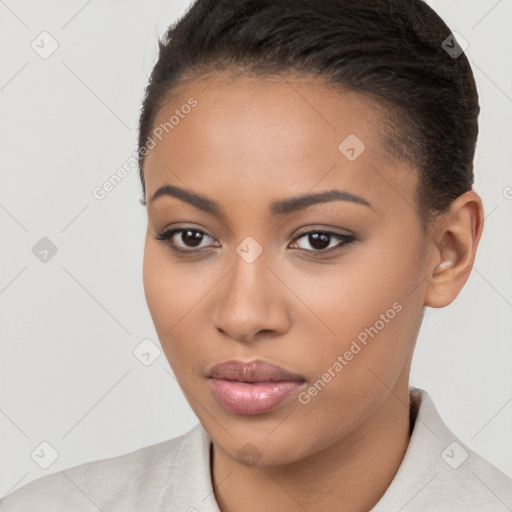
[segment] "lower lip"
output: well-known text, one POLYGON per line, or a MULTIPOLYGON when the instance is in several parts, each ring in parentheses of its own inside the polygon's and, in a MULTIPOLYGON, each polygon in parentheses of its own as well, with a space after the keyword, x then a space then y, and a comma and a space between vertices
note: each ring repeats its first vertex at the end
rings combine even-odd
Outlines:
POLYGON ((256 415, 268 412, 274 409, 290 396, 296 393, 299 388, 303 385, 303 382, 291 381, 268 382, 250 383, 212 378, 210 380, 212 392, 216 398, 225 408, 234 413, 244 415, 256 415))

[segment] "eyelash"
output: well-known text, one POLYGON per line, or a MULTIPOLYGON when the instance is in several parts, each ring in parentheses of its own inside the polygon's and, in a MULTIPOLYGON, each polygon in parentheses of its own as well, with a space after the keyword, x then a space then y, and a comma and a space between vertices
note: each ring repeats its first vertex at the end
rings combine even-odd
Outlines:
MULTIPOLYGON (((333 238, 339 239, 341 243, 331 248, 318 250, 298 249, 316 256, 321 256, 342 251, 358 239, 352 235, 346 235, 325 230, 318 229, 308 231, 300 234, 292 241, 294 243, 303 238, 313 234, 323 234, 333 238)), ((194 249, 185 249, 178 247, 172 243, 172 238, 175 234, 189 231, 195 233, 199 233, 204 236, 209 237, 209 235, 200 229, 186 228, 177 228, 163 231, 155 238, 163 243, 180 256, 192 256, 200 254, 206 248, 194 249)))

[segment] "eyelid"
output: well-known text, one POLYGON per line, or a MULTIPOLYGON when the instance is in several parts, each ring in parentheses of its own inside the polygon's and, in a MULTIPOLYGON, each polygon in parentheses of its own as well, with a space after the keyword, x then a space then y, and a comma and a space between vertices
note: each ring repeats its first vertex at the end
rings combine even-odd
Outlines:
POLYGON ((341 232, 342 228, 340 228, 318 225, 310 225, 300 228, 298 231, 293 237, 293 239, 299 238, 299 237, 312 232, 321 232, 343 236, 354 236, 352 232, 341 232))

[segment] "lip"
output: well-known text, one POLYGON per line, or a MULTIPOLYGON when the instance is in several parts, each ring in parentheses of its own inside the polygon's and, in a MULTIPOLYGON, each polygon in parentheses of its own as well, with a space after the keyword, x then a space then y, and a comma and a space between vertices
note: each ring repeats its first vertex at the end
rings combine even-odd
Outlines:
POLYGON ((245 363, 241 361, 231 360, 213 366, 208 375, 212 392, 220 404, 228 410, 236 414, 249 415, 263 414, 274 409, 302 387, 306 379, 301 375, 292 372, 266 361, 256 360, 245 363))
POLYGON ((263 382, 296 381, 302 382, 306 380, 302 375, 288 371, 281 367, 267 361, 261 360, 254 360, 246 363, 236 360, 231 360, 214 365, 209 372, 207 377, 218 379, 233 380, 250 383, 263 382))

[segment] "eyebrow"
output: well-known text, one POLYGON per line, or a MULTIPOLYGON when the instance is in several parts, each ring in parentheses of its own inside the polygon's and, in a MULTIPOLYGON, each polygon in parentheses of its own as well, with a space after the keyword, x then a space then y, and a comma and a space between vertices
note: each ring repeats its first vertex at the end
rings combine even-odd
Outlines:
MULTIPOLYGON (((274 215, 285 215, 302 210, 313 205, 336 201, 345 201, 366 206, 373 209, 372 205, 365 199, 342 190, 334 189, 317 193, 309 193, 302 195, 272 202, 270 206, 270 212, 274 215)), ((158 198, 164 196, 170 196, 181 200, 207 213, 218 216, 222 214, 222 209, 217 202, 203 195, 170 185, 164 185, 156 190, 150 201, 151 204, 158 198)))

